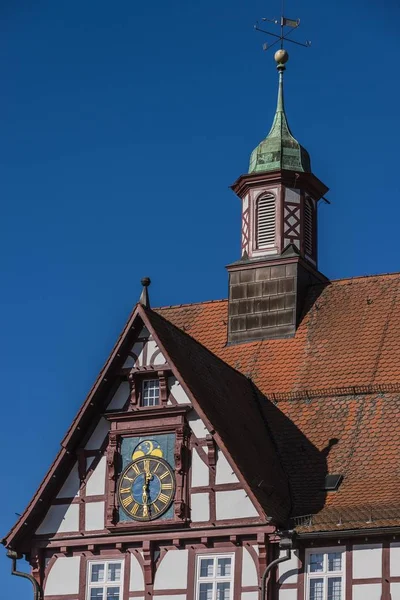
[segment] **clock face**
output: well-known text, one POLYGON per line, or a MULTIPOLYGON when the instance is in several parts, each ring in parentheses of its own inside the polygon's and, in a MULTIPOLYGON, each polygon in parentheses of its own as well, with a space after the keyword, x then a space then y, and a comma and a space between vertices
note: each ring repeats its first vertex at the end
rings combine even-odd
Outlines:
POLYGON ((155 456, 148 455, 137 459, 130 463, 121 474, 117 490, 118 502, 125 513, 132 519, 139 521, 148 521, 156 519, 167 511, 173 500, 175 492, 175 480, 173 471, 170 465, 163 459, 155 456))

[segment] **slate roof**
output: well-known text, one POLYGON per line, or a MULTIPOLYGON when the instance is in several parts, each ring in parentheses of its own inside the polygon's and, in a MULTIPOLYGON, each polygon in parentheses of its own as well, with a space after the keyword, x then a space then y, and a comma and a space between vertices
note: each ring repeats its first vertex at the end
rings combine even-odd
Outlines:
POLYGON ((226 300, 158 309, 159 314, 197 340, 217 356, 252 380, 257 388, 270 431, 289 479, 292 492, 292 514, 301 532, 400 525, 400 419, 400 314, 399 305, 400 273, 340 280, 311 288, 304 316, 294 339, 269 340, 226 346, 227 304, 226 300), (322 490, 326 473, 341 473, 345 477, 338 491, 326 493, 322 490))

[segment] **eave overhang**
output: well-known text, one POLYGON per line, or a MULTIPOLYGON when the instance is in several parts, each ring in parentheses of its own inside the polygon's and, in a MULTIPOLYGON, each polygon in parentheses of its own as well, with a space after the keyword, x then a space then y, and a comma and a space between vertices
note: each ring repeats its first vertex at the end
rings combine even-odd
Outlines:
POLYGON ((306 189, 315 200, 322 198, 330 189, 312 173, 288 171, 289 170, 278 170, 270 172, 246 174, 241 175, 230 187, 238 197, 243 198, 247 192, 253 188, 276 183, 284 185, 289 188, 306 189))

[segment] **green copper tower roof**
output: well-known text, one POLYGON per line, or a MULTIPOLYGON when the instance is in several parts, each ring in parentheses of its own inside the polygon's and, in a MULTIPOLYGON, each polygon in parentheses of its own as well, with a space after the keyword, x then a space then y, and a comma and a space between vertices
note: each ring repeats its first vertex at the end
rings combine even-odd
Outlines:
POLYGON ((267 137, 253 150, 250 160, 249 173, 255 173, 273 171, 281 169, 304 172, 311 172, 310 157, 308 153, 293 136, 291 132, 288 124, 284 106, 283 87, 283 73, 285 69, 285 64, 288 59, 288 53, 282 49, 276 52, 275 57, 279 74, 278 96, 276 112, 271 129, 267 137))

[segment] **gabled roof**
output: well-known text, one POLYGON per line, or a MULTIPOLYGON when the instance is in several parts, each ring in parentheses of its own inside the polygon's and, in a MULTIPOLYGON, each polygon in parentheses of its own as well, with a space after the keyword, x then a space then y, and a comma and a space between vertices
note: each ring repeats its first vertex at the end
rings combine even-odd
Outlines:
POLYGON ((63 441, 60 453, 26 511, 4 541, 15 544, 22 533, 31 531, 32 523, 39 520, 41 508, 59 484, 53 476, 72 467, 73 449, 80 441, 88 422, 101 411, 112 379, 109 375, 120 368, 125 353, 131 346, 141 319, 147 323, 160 346, 170 358, 178 377, 196 406, 243 475, 249 494, 275 520, 283 523, 290 512, 301 531, 337 530, 383 526, 400 526, 400 478, 399 474, 400 454, 400 314, 399 305, 400 273, 343 280, 310 288, 304 316, 295 336, 290 339, 270 340, 227 346, 226 337, 228 304, 226 300, 148 310, 138 307, 134 310, 101 373, 63 441), (326 473, 343 473, 344 478, 338 492, 327 494, 322 490, 326 473))
POLYGON ((22 516, 2 542, 18 549, 19 539, 32 534, 46 512, 59 484, 72 465, 71 461, 76 447, 86 434, 85 425, 94 415, 103 412, 105 400, 108 396, 107 387, 101 390, 101 384, 111 380, 124 359, 123 348, 130 348, 136 333, 144 324, 152 334, 177 378, 191 399, 193 406, 210 430, 219 446, 233 463, 233 467, 255 505, 269 518, 276 522, 286 522, 290 513, 290 499, 287 480, 262 415, 256 394, 250 381, 240 373, 222 361, 196 341, 153 311, 138 305, 131 316, 110 356, 62 443, 62 448, 34 497, 22 516), (265 463, 260 461, 260 456, 264 457, 265 463))

